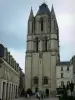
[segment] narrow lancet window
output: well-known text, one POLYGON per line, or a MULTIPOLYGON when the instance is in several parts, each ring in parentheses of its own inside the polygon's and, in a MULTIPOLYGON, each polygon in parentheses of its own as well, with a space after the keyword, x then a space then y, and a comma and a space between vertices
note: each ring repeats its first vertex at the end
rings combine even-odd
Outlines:
POLYGON ((33 32, 33 21, 32 23, 32 34, 33 32))
POLYGON ((47 38, 45 38, 45 51, 47 51, 47 38))
POLYGON ((41 31, 43 31, 43 19, 41 19, 41 31))
POLYGON ((38 51, 38 38, 36 38, 36 51, 38 51))
POLYGON ((47 51, 47 38, 45 36, 43 43, 43 50, 46 51, 47 51))

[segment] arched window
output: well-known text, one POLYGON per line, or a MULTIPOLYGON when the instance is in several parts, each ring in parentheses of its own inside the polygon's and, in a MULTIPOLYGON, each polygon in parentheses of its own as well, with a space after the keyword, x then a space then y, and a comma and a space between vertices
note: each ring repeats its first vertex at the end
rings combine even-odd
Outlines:
POLYGON ((41 19, 41 31, 43 31, 43 19, 41 19))
POLYGON ((46 51, 47 51, 47 38, 45 36, 43 43, 43 50, 46 51))
POLYGON ((33 79, 33 83, 37 85, 38 85, 38 77, 36 75, 33 79))
POLYGON ((36 51, 38 51, 38 38, 36 38, 36 51))
POLYGON ((45 51, 47 51, 47 38, 45 38, 45 51))
POLYGON ((47 85, 48 83, 48 77, 44 77, 43 80, 43 85, 47 85))
POLYGON ((33 21, 32 23, 32 34, 33 32, 33 21))

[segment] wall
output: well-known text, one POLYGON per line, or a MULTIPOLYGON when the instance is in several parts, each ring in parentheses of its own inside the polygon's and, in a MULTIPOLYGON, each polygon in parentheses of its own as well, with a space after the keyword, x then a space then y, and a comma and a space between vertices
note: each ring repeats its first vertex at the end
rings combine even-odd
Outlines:
POLYGON ((56 66, 56 81, 57 89, 60 85, 61 87, 61 81, 64 81, 64 85, 67 85, 67 81, 71 81, 73 73, 73 66, 69 66, 69 71, 67 71, 67 65, 60 65, 56 66), (63 78, 61 78, 61 73, 63 73, 63 78), (61 67, 63 67, 63 71, 61 71, 61 67))

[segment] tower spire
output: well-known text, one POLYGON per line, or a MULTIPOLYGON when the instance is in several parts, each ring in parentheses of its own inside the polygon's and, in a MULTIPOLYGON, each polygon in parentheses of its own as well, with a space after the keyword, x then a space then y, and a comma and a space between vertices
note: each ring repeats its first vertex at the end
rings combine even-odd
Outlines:
POLYGON ((52 5, 51 12, 55 13, 54 10, 53 3, 52 5))
POLYGON ((56 20, 56 17, 53 5, 52 3, 51 13, 52 17, 54 17, 56 20))
POLYGON ((34 16, 33 13, 32 6, 31 8, 30 15, 29 16, 29 20, 32 20, 34 16))

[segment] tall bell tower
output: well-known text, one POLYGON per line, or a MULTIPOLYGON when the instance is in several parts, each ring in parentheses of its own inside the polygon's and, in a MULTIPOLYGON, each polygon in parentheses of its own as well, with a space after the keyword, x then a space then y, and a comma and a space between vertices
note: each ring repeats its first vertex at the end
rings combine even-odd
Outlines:
POLYGON ((34 17, 32 7, 31 9, 28 21, 28 25, 27 42, 26 54, 25 61, 25 90, 29 89, 30 87, 34 93, 35 91, 36 93, 36 89, 37 87, 37 91, 42 91, 46 93, 47 90, 50 96, 51 95, 55 95, 56 93, 56 63, 60 61, 59 46, 59 32, 58 25, 55 14, 54 9, 52 4, 51 12, 48 7, 44 2, 40 7, 39 5, 39 9, 36 15, 34 17))

